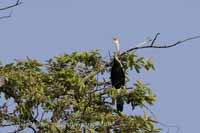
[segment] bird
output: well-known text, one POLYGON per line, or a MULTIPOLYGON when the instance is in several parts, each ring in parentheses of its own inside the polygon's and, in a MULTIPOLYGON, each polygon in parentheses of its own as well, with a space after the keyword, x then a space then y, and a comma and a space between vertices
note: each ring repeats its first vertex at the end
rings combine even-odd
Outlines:
MULTIPOLYGON (((125 86, 125 74, 122 64, 120 60, 120 52, 119 48, 120 46, 120 42, 119 38, 114 37, 113 40, 113 44, 115 45, 116 51, 114 53, 114 57, 112 62, 111 73, 111 82, 112 86, 116 89, 120 89, 121 87, 125 86)), ((123 103, 124 105, 122 97, 117 97, 116 100, 116 107, 117 111, 122 112, 123 110, 123 103)))

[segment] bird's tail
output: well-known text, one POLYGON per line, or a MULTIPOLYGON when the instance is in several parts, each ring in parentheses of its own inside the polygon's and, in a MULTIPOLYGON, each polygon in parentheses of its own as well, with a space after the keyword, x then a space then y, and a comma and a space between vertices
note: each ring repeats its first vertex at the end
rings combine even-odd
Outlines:
POLYGON ((118 111, 122 112, 123 110, 124 101, 123 101, 122 97, 117 97, 116 101, 116 105, 117 111, 118 111))

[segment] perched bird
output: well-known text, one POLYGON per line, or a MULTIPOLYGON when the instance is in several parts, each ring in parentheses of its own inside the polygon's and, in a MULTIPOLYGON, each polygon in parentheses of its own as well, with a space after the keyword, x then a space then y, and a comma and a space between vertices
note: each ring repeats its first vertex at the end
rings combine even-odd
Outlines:
MULTIPOLYGON (((121 87, 125 86, 125 73, 123 69, 123 67, 120 60, 120 52, 119 50, 120 42, 118 38, 113 38, 113 44, 114 44, 116 48, 116 52, 114 53, 114 57, 111 70, 111 80, 112 86, 113 86, 117 89, 121 88, 121 87)), ((117 111, 118 111, 122 112, 123 110, 123 99, 121 97, 117 97, 116 104, 117 111)))

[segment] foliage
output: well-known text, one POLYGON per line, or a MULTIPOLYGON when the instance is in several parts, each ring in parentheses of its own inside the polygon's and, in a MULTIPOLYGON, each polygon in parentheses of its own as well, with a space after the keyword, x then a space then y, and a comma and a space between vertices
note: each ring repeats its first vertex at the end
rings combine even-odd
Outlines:
MULTIPOLYGON (((114 89, 110 84, 109 74, 112 61, 108 61, 104 60, 98 50, 86 52, 75 52, 71 54, 66 54, 54 57, 50 59, 45 63, 42 63, 37 60, 27 58, 26 60, 17 60, 13 63, 4 65, 0 64, 0 75, 4 80, 5 83, 0 87, 2 105, 0 111, 0 122, 1 126, 16 126, 18 131, 28 128, 32 129, 35 132, 47 133, 56 132, 82 132, 87 131, 92 133, 95 132, 126 132, 143 133, 158 132, 161 131, 154 126, 156 122, 148 114, 144 112, 144 115, 137 115, 135 114, 129 115, 115 111, 115 103, 116 97, 121 96, 126 103, 131 105, 133 109, 138 108, 144 109, 145 105, 153 105, 155 101, 156 95, 152 93, 151 89, 141 81, 139 80, 131 87, 126 89, 125 87, 118 90, 114 89), (12 108, 8 107, 11 102, 13 104, 12 108)), ((146 59, 143 57, 138 57, 134 52, 125 54, 121 57, 122 63, 127 74, 128 79, 128 70, 135 70, 138 74, 142 69, 149 70, 155 69, 151 59, 146 59)))

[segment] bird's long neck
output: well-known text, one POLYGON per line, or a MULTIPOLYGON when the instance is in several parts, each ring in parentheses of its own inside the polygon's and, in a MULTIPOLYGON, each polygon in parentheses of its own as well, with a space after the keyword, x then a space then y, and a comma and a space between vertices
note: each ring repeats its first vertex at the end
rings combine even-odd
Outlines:
POLYGON ((119 43, 116 43, 115 46, 117 54, 121 53, 120 52, 120 51, 119 48, 120 50, 119 46, 120 48, 119 43))
POLYGON ((122 67, 122 66, 121 62, 119 58, 119 54, 117 53, 115 53, 114 60, 114 65, 121 67, 122 67))

